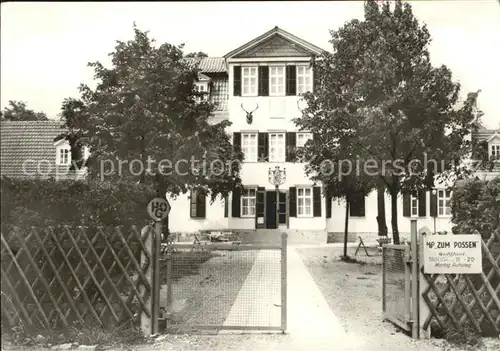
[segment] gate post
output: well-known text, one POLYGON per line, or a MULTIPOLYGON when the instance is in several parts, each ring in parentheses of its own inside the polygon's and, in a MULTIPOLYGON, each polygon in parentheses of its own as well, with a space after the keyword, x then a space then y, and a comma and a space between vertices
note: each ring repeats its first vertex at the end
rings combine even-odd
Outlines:
POLYGON ((418 243, 417 220, 413 219, 411 222, 411 244, 412 266, 411 271, 412 275, 411 282, 411 300, 412 322, 412 338, 416 339, 419 338, 418 331, 419 333, 419 266, 418 243))
POLYGON ((287 233, 282 233, 281 236, 281 327, 282 333, 286 333, 287 323, 287 237, 287 233))
POLYGON ((422 233, 419 248, 419 306, 419 339, 428 339, 431 337, 430 332, 431 332, 430 325, 424 330, 424 326, 428 317, 430 316, 431 312, 426 302, 423 298, 423 293, 428 289, 429 285, 427 281, 424 276, 423 266, 424 264, 423 254, 424 250, 424 241, 425 235, 428 235, 428 233, 422 233))
POLYGON ((140 289, 141 295, 146 295, 145 299, 145 303, 149 310, 150 314, 149 318, 142 310, 140 316, 141 330, 144 336, 148 336, 153 334, 153 326, 154 306, 153 302, 154 282, 153 270, 154 254, 154 244, 152 227, 148 227, 144 228, 141 232, 141 237, 145 236, 144 247, 147 253, 141 251, 141 263, 140 261, 141 268, 145 266, 148 255, 150 258, 149 263, 146 270, 145 269, 144 274, 152 290, 145 294, 146 290, 146 286, 141 286, 140 289), (144 233, 145 228, 146 230, 144 233))
POLYGON ((153 307, 152 308, 152 334, 157 334, 159 331, 159 325, 160 303, 160 253, 161 239, 162 229, 163 225, 162 220, 155 220, 154 242, 153 247, 154 247, 153 260, 153 277, 154 281, 152 285, 153 289, 152 296, 153 297, 152 302, 153 307))

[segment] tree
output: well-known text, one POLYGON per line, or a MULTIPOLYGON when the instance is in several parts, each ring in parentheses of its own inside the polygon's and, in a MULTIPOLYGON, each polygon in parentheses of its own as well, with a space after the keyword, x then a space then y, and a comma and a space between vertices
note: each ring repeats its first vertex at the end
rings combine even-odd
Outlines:
POLYGON ((48 120, 48 118, 44 112, 36 112, 33 110, 27 108, 26 102, 21 101, 17 101, 9 100, 9 106, 4 108, 4 109, 1 113, 1 120, 22 121, 39 121, 48 120))
POLYGON ((165 44, 156 47, 146 32, 140 30, 134 25, 134 39, 126 42, 119 41, 111 54, 112 68, 106 68, 99 62, 88 63, 95 70, 96 88, 92 89, 85 85, 80 86, 80 99, 67 99, 63 102, 62 115, 69 133, 66 137, 84 141, 90 145, 91 158, 88 163, 91 177, 130 178, 140 182, 155 182, 162 193, 177 195, 191 189, 196 189, 203 193, 210 193, 213 201, 218 195, 225 196, 240 184, 239 169, 242 153, 234 151, 225 129, 231 122, 225 121, 215 124, 209 122, 215 107, 209 102, 197 103, 194 87, 197 69, 188 67, 183 59, 182 47, 165 44), (112 163, 114 168, 113 174, 108 174, 112 163))
POLYGON ((208 54, 204 53, 206 52, 192 52, 185 55, 186 58, 201 58, 208 57, 208 54))
POLYGON ((461 166, 461 160, 471 151, 471 142, 465 138, 479 124, 473 113, 477 95, 471 95, 461 104, 458 100, 460 85, 452 81, 452 72, 444 65, 436 68, 431 65, 428 49, 430 35, 425 25, 420 25, 409 4, 397 1, 392 9, 389 2, 380 5, 375 1, 367 1, 365 5, 365 21, 352 20, 336 31, 331 31, 333 53, 324 53, 314 64, 316 80, 315 92, 305 97, 309 105, 297 123, 304 125, 317 125, 316 132, 326 138, 338 137, 332 130, 336 125, 325 119, 343 114, 349 119, 350 148, 358 150, 361 158, 372 161, 375 184, 381 182, 391 197, 391 224, 394 243, 399 243, 398 216, 397 203, 400 194, 413 193, 433 187, 435 179, 443 180, 459 178, 467 175, 468 170, 461 166))

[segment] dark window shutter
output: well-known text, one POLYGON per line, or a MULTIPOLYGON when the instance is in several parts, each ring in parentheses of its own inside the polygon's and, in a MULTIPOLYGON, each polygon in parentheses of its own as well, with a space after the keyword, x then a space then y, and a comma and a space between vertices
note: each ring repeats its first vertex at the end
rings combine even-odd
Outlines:
POLYGON ((315 69, 311 68, 312 82, 313 83, 312 92, 315 93, 317 92, 320 86, 320 84, 319 75, 315 74, 314 70, 315 69))
POLYGON ((268 160, 269 146, 269 134, 267 133, 259 133, 258 136, 258 161, 263 162, 267 162, 268 160))
POLYGON ((279 224, 286 224, 286 212, 287 214, 286 207, 286 193, 284 192, 280 192, 279 195, 278 199, 279 203, 279 224))
POLYGON ((431 190, 430 199, 430 216, 435 217, 437 217, 437 191, 434 195, 431 190))
POLYGON ((418 203, 419 206, 418 211, 419 217, 425 217, 426 215, 426 191, 421 191, 419 192, 418 203))
POLYGON ((206 214, 206 198, 205 194, 201 194, 201 193, 197 195, 197 217, 200 218, 205 218, 206 214))
POLYGON ((410 217, 411 215, 411 198, 410 194, 406 193, 404 194, 403 195, 403 216, 406 217, 410 217))
POLYGON ((296 95, 296 66, 292 65, 294 66, 286 66, 286 94, 287 96, 296 95))
POLYGON ((350 210, 350 216, 353 217, 364 217, 365 215, 365 196, 363 192, 357 192, 359 193, 352 194, 350 200, 349 206, 350 210))
POLYGON ((331 218, 332 204, 332 199, 331 195, 327 194, 327 196, 325 198, 326 204, 325 209, 326 207, 326 218, 331 218))
POLYGON ((313 216, 316 217, 321 217, 321 187, 313 187, 313 216))
POLYGON ((256 199, 256 218, 255 216, 256 224, 256 228, 264 228, 265 224, 263 223, 259 224, 258 222, 258 218, 261 217, 261 218, 265 217, 265 188, 263 187, 259 187, 257 188, 256 199))
POLYGON ((285 145, 286 153, 286 162, 295 162, 296 160, 296 133, 294 132, 287 132, 286 135, 285 145))
POLYGON ((289 190, 289 216, 292 217, 297 217, 297 191, 296 187, 290 187, 289 190))
POLYGON ((241 74, 241 66, 234 66, 233 69, 233 96, 241 96, 241 89, 242 85, 241 74))
POLYGON ((191 190, 190 195, 190 217, 192 218, 196 218, 197 216, 197 206, 196 199, 197 201, 196 191, 191 190))
POLYGON ((232 217, 240 217, 241 209, 240 199, 241 197, 241 188, 238 187, 233 190, 232 199, 232 217))
POLYGON ((229 198, 230 197, 226 196, 224 202, 224 217, 227 218, 228 216, 228 206, 229 198))
POLYGON ((258 95, 261 96, 269 96, 269 67, 267 66, 259 66, 258 71, 258 95))
POLYGON ((241 134, 240 132, 237 132, 233 133, 233 148, 235 152, 237 152, 241 151, 241 134))

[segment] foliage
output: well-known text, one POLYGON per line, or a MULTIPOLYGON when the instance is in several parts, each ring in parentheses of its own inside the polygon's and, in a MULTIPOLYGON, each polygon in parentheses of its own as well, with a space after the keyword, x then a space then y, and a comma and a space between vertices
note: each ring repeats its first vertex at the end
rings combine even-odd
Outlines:
POLYGON ((192 52, 185 55, 186 58, 201 58, 208 57, 208 54, 204 53, 206 52, 199 51, 201 52, 192 52))
POLYGON ((165 192, 176 195, 191 188, 196 188, 211 195, 213 201, 218 194, 225 196, 240 183, 239 172, 239 162, 242 158, 241 152, 235 153, 225 129, 231 122, 210 123, 215 106, 207 101, 198 103, 195 98, 200 94, 193 90, 198 71, 185 63, 182 48, 165 43, 156 48, 154 40, 134 25, 135 38, 126 42, 118 41, 114 51, 110 55, 112 63, 111 68, 106 68, 99 62, 88 63, 94 69, 97 85, 95 89, 81 84, 79 99, 65 99, 62 108, 62 115, 70 135, 90 145, 91 157, 88 162, 90 177, 103 179, 132 178, 141 182, 153 182, 165 192), (103 165, 112 163, 115 170, 110 176, 103 165), (118 160, 125 161, 125 166, 119 166, 118 160))
POLYGON ((452 210, 452 221, 454 225, 452 229, 453 233, 478 233, 482 235, 483 239, 489 238, 493 231, 500 229, 500 176, 490 181, 484 181, 477 179, 472 179, 461 182, 455 186, 452 196, 451 202, 452 210))
POLYGON ((0 112, 1 120, 20 121, 40 121, 48 120, 47 115, 43 112, 36 112, 33 110, 27 108, 26 102, 20 101, 13 101, 9 101, 9 106, 4 108, 3 112, 0 112))
POLYGON ((2 210, 1 215, 2 233, 10 233, 13 227, 18 227, 23 232, 27 232, 30 227, 44 227, 52 225, 91 226, 99 226, 112 227, 122 225, 126 227, 146 225, 148 216, 145 208, 150 199, 156 195, 155 191, 150 185, 124 181, 116 182, 93 182, 66 180, 57 181, 53 179, 45 180, 35 180, 15 179, 3 177, 1 181, 2 210))
POLYGON ((304 96, 308 106, 296 122, 302 129, 311 131, 319 136, 321 147, 328 153, 333 148, 344 149, 339 154, 355 153, 350 158, 358 156, 366 162, 371 160, 370 174, 375 184, 382 182, 391 196, 393 243, 399 243, 397 212, 398 197, 401 193, 416 192, 433 186, 434 172, 443 180, 466 175, 467 171, 459 166, 460 160, 471 151, 471 143, 464 138, 477 128, 477 121, 473 112, 478 93, 469 94, 468 99, 461 104, 458 100, 460 85, 452 81, 452 72, 445 66, 435 68, 431 64, 428 49, 430 35, 425 25, 420 25, 408 3, 397 1, 392 9, 389 1, 380 5, 375 1, 367 1, 365 5, 365 21, 352 20, 336 31, 331 30, 333 53, 326 52, 313 63, 315 75, 315 91, 304 96), (428 159, 436 160, 439 165, 425 164, 428 159))

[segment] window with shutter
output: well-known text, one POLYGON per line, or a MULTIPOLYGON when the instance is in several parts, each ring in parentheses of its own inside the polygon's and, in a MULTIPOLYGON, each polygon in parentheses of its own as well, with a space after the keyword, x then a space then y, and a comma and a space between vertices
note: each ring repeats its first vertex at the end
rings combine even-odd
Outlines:
POLYGON ((451 191, 449 190, 448 190, 441 189, 437 190, 437 215, 440 217, 450 217, 451 215, 451 191))
POLYGON ((246 67, 242 67, 242 75, 241 73, 242 79, 242 96, 257 96, 258 82, 258 73, 257 66, 250 66, 246 67))
POLYGON ((296 160, 296 143, 297 145, 296 138, 296 133, 294 132, 287 132, 286 135, 286 162, 295 162, 296 160))
POLYGON ((311 70, 309 66, 297 66, 297 94, 301 94, 312 91, 311 90, 311 70))
POLYGON ((297 217, 313 217, 313 191, 311 187, 297 187, 297 217))
POLYGON ((286 153, 285 152, 285 133, 269 133, 269 162, 284 162, 286 153))
POLYGON ((257 189, 253 188, 246 188, 242 190, 241 199, 241 217, 254 217, 256 213, 256 195, 257 189))
POLYGON ((316 217, 321 217, 322 213, 321 215, 321 187, 313 187, 313 216, 316 217))
POLYGON ((190 214, 191 218, 205 218, 206 214, 206 196, 203 194, 195 190, 193 190, 192 192, 191 190, 190 201, 190 214))
POLYGON ((258 136, 258 162, 268 162, 269 160, 269 134, 267 133, 259 133, 258 136))
POLYGON ((364 217, 365 215, 365 196, 363 192, 359 192, 351 195, 350 204, 350 216, 353 217, 364 217))

